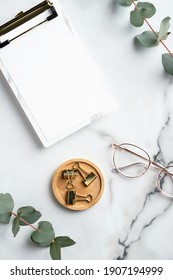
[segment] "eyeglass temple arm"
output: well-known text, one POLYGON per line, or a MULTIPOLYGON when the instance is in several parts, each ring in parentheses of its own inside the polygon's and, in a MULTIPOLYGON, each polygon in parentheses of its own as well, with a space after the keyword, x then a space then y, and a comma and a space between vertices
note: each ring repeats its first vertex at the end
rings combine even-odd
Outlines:
MULTIPOLYGON (((112 147, 116 149, 118 148, 123 149, 131 153, 132 154, 133 154, 145 160, 154 165, 155 168, 160 169, 164 169, 166 172, 166 168, 162 165, 150 159, 150 156, 149 159, 145 157, 143 157, 143 156, 136 153, 126 148, 122 147, 119 145, 115 143, 114 144, 113 142, 112 147)), ((172 173, 167 170, 168 173, 171 174, 172 174, 172 173)), ((122 166, 121 168, 123 168, 122 166)))

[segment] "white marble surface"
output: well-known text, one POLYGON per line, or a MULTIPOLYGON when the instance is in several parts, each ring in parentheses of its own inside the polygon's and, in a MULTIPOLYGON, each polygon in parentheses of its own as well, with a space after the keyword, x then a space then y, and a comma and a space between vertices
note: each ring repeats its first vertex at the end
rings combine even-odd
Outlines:
MULTIPOLYGON (((162 46, 150 49, 139 48, 134 44, 133 37, 137 34, 147 29, 146 25, 138 29, 133 27, 129 23, 129 14, 130 8, 119 7, 114 0, 62 0, 62 4, 65 10, 83 42, 89 51, 100 72, 118 103, 118 108, 107 116, 47 149, 43 148, 35 135, 3 77, 0 77, 0 193, 10 192, 15 200, 15 210, 24 205, 31 205, 42 212, 42 219, 52 222, 57 235, 68 235, 76 241, 76 245, 63 249, 62 254, 63 259, 154 259, 173 259, 172 243, 173 239, 173 212, 172 201, 165 198, 157 192, 156 183, 157 172, 150 170, 141 178, 134 180, 127 180, 117 174, 112 174, 112 151, 111 144, 114 140, 119 143, 126 142, 134 143, 146 149, 153 159, 166 165, 173 160, 173 151, 172 147, 173 135, 173 79, 163 71, 161 60, 161 54, 165 52, 162 46), (78 157, 84 158, 94 162, 102 170, 105 180, 105 189, 101 200, 93 207, 85 211, 74 212, 64 208, 54 199, 51 188, 51 182, 54 171, 60 164, 69 159, 78 157)), ((0 259, 50 259, 48 249, 35 247, 29 240, 30 228, 22 228, 17 237, 13 238, 10 225, 0 225, 0 259)), ((157 13, 150 21, 155 29, 166 15, 172 16, 173 6, 172 1, 159 1, 153 0, 157 8, 157 13)), ((166 43, 173 49, 172 34, 166 43)), ((171 32, 173 28, 171 24, 171 32)))

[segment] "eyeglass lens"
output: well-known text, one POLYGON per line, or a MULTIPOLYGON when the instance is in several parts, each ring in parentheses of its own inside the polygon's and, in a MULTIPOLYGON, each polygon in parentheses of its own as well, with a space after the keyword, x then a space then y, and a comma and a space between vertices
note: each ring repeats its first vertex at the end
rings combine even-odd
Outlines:
POLYGON ((118 146, 117 146, 114 153, 113 160, 115 167, 116 170, 123 175, 130 178, 134 178, 138 177, 142 175, 148 170, 150 163, 150 158, 148 154, 142 149, 139 147, 132 144, 122 144, 118 146))

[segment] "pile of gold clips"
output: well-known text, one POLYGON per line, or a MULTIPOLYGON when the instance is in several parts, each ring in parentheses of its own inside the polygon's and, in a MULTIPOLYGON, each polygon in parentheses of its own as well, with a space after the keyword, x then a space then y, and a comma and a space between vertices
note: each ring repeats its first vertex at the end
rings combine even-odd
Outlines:
POLYGON ((67 194, 66 197, 66 204, 71 205, 75 204, 75 202, 81 201, 85 201, 89 203, 91 202, 93 198, 92 194, 85 195, 79 194, 78 195, 74 189, 75 187, 75 180, 77 176, 81 176, 82 178, 83 186, 86 187, 87 187, 92 184, 92 182, 98 177, 92 172, 88 173, 84 168, 82 168, 79 162, 76 162, 72 167, 71 169, 66 169, 62 171, 62 178, 67 180, 66 181, 67 194))

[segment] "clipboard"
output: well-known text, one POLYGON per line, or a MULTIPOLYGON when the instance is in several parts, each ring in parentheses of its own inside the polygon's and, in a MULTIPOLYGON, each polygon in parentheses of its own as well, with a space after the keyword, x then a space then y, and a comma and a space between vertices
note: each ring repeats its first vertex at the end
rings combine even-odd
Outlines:
POLYGON ((8 83, 42 143, 44 147, 48 147, 96 120, 103 116, 115 108, 116 104, 114 99, 100 77, 97 70, 83 45, 61 7, 59 0, 38 2, 37 0, 37 4, 22 12, 19 11, 16 16, 2 24, 0 27, 0 68, 8 83))

